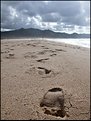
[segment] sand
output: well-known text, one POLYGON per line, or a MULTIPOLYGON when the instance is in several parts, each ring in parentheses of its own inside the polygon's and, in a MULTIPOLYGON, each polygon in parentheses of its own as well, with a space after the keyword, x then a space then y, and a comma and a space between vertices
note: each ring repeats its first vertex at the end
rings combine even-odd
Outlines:
POLYGON ((44 40, 29 40, 25 39, 21 40, 10 40, 12 41, 2 40, 1 43, 1 119, 8 120, 48 120, 46 119, 53 120, 86 120, 90 119, 90 49, 77 46, 70 45, 61 43, 52 42, 44 40), (62 88, 64 92, 65 104, 65 111, 66 113, 64 117, 62 117, 44 113, 44 110, 40 105, 41 100, 46 92, 52 88, 62 88))

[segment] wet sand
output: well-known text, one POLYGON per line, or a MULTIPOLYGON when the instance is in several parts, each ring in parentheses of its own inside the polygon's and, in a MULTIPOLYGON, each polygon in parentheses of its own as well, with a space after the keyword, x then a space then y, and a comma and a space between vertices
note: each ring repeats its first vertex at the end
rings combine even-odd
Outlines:
POLYGON ((13 41, 8 41, 2 40, 1 43, 1 119, 8 120, 45 120, 49 119, 50 120, 71 120, 86 120, 90 119, 90 49, 66 44, 47 41, 35 40, 28 41, 30 40, 25 39, 25 40, 16 41, 12 40, 13 41), (64 102, 65 108, 66 109, 64 109, 66 113, 64 117, 62 117, 44 113, 44 111, 42 107, 40 107, 40 102, 43 97, 43 96, 48 90, 52 88, 57 88, 55 87, 62 88, 64 92, 65 104, 64 102))

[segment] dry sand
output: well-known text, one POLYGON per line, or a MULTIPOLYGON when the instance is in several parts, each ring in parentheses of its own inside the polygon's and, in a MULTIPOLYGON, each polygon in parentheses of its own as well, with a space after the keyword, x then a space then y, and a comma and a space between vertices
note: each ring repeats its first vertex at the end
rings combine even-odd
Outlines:
POLYGON ((25 40, 16 41, 12 40, 13 41, 8 41, 2 40, 1 43, 1 119, 10 120, 47 120, 45 119, 54 120, 70 120, 68 119, 75 120, 86 120, 90 119, 90 49, 59 43, 54 42, 37 40, 37 41, 33 40, 29 41, 25 40), (65 101, 65 107, 66 115, 63 117, 50 115, 46 114, 40 105, 40 102, 43 97, 44 94, 50 89, 55 87, 62 88, 65 94, 64 93, 65 101))

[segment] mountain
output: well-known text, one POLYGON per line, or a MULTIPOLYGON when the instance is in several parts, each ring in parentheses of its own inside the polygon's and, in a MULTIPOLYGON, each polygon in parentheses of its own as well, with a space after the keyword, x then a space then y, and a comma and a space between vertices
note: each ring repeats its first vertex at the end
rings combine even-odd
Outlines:
POLYGON ((54 32, 50 30, 43 30, 31 28, 27 29, 21 28, 22 29, 12 30, 14 31, 9 31, 1 32, 1 39, 6 39, 4 38, 8 39, 12 38, 10 39, 15 38, 29 38, 34 37, 37 38, 35 37, 44 38, 90 38, 90 34, 79 34, 75 33, 71 34, 66 33, 54 32))

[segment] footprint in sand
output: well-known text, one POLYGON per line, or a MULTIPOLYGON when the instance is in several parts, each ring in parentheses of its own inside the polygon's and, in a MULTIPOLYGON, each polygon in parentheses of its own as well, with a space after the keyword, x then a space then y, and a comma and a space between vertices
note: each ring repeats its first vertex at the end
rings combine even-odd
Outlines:
POLYGON ((50 49, 46 47, 45 47, 44 49, 50 49))
POLYGON ((32 66, 32 67, 26 70, 25 73, 30 74, 40 75, 42 78, 50 78, 55 76, 59 73, 58 72, 54 72, 54 71, 50 69, 46 69, 45 67, 36 67, 32 66))
POLYGON ((52 74, 52 71, 43 67, 33 67, 29 69, 24 73, 27 73, 32 72, 30 73, 34 72, 36 74, 43 75, 44 76, 52 74))
POLYGON ((49 56, 54 56, 58 54, 52 54, 49 56))
POLYGON ((31 46, 36 47, 36 45, 35 44, 27 43, 26 46, 31 46))
POLYGON ((53 71, 47 69, 43 67, 38 67, 38 69, 43 71, 44 73, 45 74, 49 74, 53 71))
POLYGON ((59 72, 54 72, 53 70, 45 68, 46 67, 37 67, 37 70, 38 74, 42 75, 42 78, 50 78, 58 75, 56 74, 59 74, 59 72))
POLYGON ((57 51, 61 51, 66 52, 65 50, 61 49, 54 49, 57 51))
POLYGON ((37 55, 31 55, 30 57, 34 59, 37 58, 37 55))
POLYGON ((44 48, 46 46, 40 46, 44 48))
POLYGON ((47 58, 43 59, 35 60, 38 62, 45 62, 45 60, 49 60, 49 58, 47 58))
POLYGON ((10 50, 14 50, 14 48, 10 48, 10 50))
POLYGON ((7 50, 5 51, 1 51, 1 54, 8 53, 11 51, 7 50))
POLYGON ((15 47, 17 45, 13 45, 10 47, 15 47))
POLYGON ((48 50, 53 53, 57 51, 54 50, 48 50))
POLYGON ((62 118, 66 117, 66 113, 64 107, 64 101, 65 101, 64 97, 64 93, 62 88, 51 88, 53 89, 49 89, 44 95, 40 103, 40 107, 41 107, 45 114, 50 115, 52 115, 58 117, 58 116, 62 118))
POLYGON ((29 46, 32 44, 28 43, 25 45, 29 46))
POLYGON ((51 50, 48 48, 46 48, 42 51, 41 51, 37 53, 42 55, 48 52, 49 53, 53 52, 51 53, 57 52, 55 50, 51 50))
POLYGON ((36 45, 35 44, 31 44, 31 46, 36 47, 36 45))
POLYGON ((15 54, 13 53, 8 53, 7 57, 6 55, 5 58, 10 59, 14 59, 15 57, 14 58, 15 54))
POLYGON ((40 55, 42 55, 46 53, 48 51, 44 50, 40 52, 37 53, 40 55))
POLYGON ((28 52, 24 54, 24 58, 37 58, 37 55, 35 55, 35 52, 28 52))

